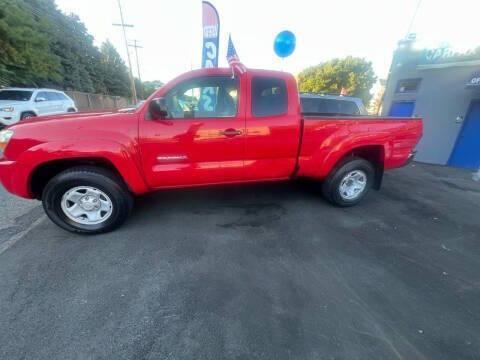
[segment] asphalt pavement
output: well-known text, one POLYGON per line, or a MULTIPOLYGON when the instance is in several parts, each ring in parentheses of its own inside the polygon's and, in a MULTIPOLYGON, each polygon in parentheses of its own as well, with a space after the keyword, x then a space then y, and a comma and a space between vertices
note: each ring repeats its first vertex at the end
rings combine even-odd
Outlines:
POLYGON ((0 359, 410 359, 480 359, 480 183, 473 181, 470 171, 415 164, 386 174, 382 191, 373 191, 361 205, 346 209, 332 207, 321 199, 314 184, 302 182, 167 191, 145 196, 137 200, 134 213, 125 225, 117 231, 99 236, 72 235, 58 228, 46 219, 39 203, 13 198, 0 189, 0 359))

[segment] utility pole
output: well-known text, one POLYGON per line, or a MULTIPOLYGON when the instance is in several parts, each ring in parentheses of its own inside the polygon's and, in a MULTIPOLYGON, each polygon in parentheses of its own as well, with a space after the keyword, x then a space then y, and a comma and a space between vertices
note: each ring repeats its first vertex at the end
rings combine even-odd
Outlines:
MULTIPOLYGON (((143 48, 142 46, 138 45, 138 40, 134 39, 136 40, 133 40, 133 45, 128 45, 131 47, 135 49, 135 53, 137 68, 137 74, 141 85, 142 83, 140 71, 140 67, 138 54, 138 50, 139 48, 143 48)), ((139 96, 141 97, 143 96, 142 91, 143 93, 143 89, 141 87, 139 90, 139 96)))
POLYGON ((118 26, 122 27, 124 40, 127 53, 127 56, 129 68, 129 73, 131 85, 132 96, 134 104, 135 106, 137 103, 137 97, 134 79, 132 70, 132 66, 129 52, 129 48, 125 28, 127 27, 131 28, 135 26, 129 24, 125 24, 124 21, 123 12, 121 4, 121 0, 117 0, 120 13, 121 24, 113 24, 114 26, 118 26))

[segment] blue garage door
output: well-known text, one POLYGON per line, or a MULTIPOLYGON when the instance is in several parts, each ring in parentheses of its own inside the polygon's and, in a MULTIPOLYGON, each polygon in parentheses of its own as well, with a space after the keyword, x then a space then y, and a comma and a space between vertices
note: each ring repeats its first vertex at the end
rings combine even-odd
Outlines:
POLYGON ((480 168, 480 100, 474 100, 471 104, 467 115, 464 122, 463 127, 458 137, 457 142, 450 158, 449 164, 455 166, 476 169, 480 168))
POLYGON ((394 117, 412 117, 415 105, 415 101, 404 101, 400 102, 393 102, 392 104, 388 115, 394 117))

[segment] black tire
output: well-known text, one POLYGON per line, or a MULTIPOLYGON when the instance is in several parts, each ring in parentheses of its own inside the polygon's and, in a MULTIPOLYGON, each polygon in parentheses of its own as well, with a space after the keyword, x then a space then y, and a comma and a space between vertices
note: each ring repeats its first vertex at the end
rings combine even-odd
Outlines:
POLYGON ((35 117, 38 116, 33 112, 25 112, 21 114, 21 118, 19 119, 23 120, 35 117))
POLYGON ((92 166, 81 166, 72 168, 62 172, 51 179, 47 184, 42 194, 42 201, 44 209, 50 219, 56 224, 67 231, 84 234, 95 234, 108 232, 115 229, 124 223, 130 213, 133 206, 133 197, 121 179, 111 172, 104 169, 92 166), (98 224, 82 224, 69 218, 62 208, 61 204, 63 195, 68 191, 76 187, 82 186, 88 186, 99 190, 106 194, 111 202, 111 214, 105 221, 98 224))
POLYGON ((343 161, 337 166, 332 171, 322 184, 322 192, 326 200, 337 206, 344 207, 349 207, 357 204, 366 196, 373 185, 374 182, 375 172, 374 166, 368 161, 362 158, 356 157, 352 157, 343 161), (365 174, 366 178, 366 185, 364 189, 356 194, 354 198, 347 199, 341 192, 341 185, 347 175, 351 174, 355 174, 355 171, 360 172, 357 174, 365 174))
POLYGON ((69 113, 73 113, 77 112, 74 108, 70 108, 66 111, 69 113))

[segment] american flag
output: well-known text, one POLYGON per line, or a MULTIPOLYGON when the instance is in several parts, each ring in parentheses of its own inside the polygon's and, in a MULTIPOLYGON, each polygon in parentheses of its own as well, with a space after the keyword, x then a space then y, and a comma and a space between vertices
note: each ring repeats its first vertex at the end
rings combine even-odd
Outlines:
POLYGON ((246 71, 246 67, 241 63, 230 35, 229 36, 227 55, 227 60, 229 64, 232 69, 237 69, 241 74, 245 72, 246 71))

